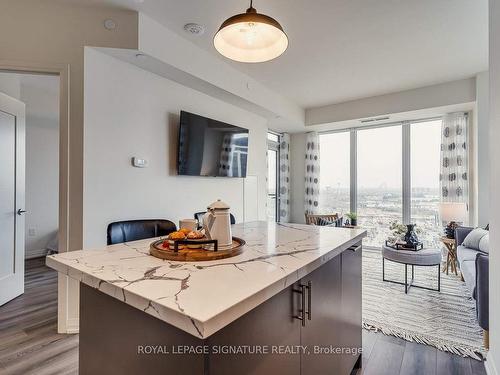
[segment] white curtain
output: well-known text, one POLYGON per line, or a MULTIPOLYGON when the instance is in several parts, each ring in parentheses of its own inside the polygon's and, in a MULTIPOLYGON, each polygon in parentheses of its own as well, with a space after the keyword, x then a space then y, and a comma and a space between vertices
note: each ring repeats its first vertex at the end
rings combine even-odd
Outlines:
POLYGON ((317 213, 319 202, 320 159, 319 136, 317 132, 311 132, 306 134, 305 170, 305 213, 309 214, 313 214, 317 213))
POLYGON ((279 187, 280 185, 279 195, 280 199, 279 204, 279 216, 280 222, 289 222, 290 216, 290 145, 290 135, 287 133, 283 133, 280 137, 280 141, 279 180, 280 178, 279 187))
POLYGON ((468 166, 469 151, 468 132, 468 114, 460 112, 444 115, 442 126, 441 149, 441 161, 440 180, 441 202, 456 202, 468 204, 469 177, 468 166))

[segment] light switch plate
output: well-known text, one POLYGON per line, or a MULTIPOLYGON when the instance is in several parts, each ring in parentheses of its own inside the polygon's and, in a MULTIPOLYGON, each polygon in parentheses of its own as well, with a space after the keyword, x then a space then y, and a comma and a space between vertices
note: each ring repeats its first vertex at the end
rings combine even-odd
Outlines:
POLYGON ((147 159, 137 158, 139 157, 133 157, 132 160, 132 165, 135 167, 139 168, 143 168, 148 167, 149 162, 148 161, 147 159))

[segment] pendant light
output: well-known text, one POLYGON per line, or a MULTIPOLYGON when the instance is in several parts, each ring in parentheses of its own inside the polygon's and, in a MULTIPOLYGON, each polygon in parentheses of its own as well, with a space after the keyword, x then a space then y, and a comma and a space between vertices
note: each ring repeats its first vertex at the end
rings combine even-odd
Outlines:
POLYGON ((288 39, 280 24, 274 19, 266 15, 257 13, 256 9, 252 5, 252 0, 250 0, 250 6, 245 13, 235 15, 224 21, 214 37, 214 46, 219 53, 228 58, 240 62, 255 63, 269 61, 281 55, 286 49, 288 45, 288 39))

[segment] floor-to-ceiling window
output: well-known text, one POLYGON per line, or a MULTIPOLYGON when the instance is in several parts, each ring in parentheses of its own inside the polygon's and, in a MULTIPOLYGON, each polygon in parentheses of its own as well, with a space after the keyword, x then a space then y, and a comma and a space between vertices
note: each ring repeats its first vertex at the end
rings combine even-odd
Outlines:
POLYGON ((442 233, 442 229, 439 221, 439 204, 440 200, 439 189, 440 159, 441 129, 441 120, 434 120, 430 121, 411 123, 411 222, 416 223, 422 232, 420 235, 421 239, 427 244, 434 247, 440 247, 439 242, 439 237, 442 233))
POLYGON ((325 154, 325 158, 320 158, 320 169, 321 173, 320 184, 320 206, 322 211, 330 213, 336 213, 343 215, 350 211, 350 132, 326 133, 320 137, 320 151, 325 154))
POLYGON ((274 133, 269 132, 267 138, 268 142, 267 157, 267 165, 268 169, 267 182, 267 216, 269 221, 278 221, 279 216, 277 215, 279 204, 279 173, 278 169, 279 163, 279 135, 274 133))
POLYGON ((420 236, 426 246, 438 246, 442 228, 438 220, 441 125, 441 118, 407 122, 324 133, 320 135, 321 165, 321 178, 320 209, 321 213, 346 213, 352 210, 358 214, 358 225, 369 233, 364 243, 369 246, 381 246, 389 235, 391 222, 416 223, 421 230, 420 236))
POLYGON ((368 233, 365 244, 369 246, 376 246, 382 244, 390 233, 390 223, 394 221, 402 222, 403 218, 402 181, 402 126, 393 126, 360 130, 357 133, 357 203, 358 225, 366 229, 368 233))

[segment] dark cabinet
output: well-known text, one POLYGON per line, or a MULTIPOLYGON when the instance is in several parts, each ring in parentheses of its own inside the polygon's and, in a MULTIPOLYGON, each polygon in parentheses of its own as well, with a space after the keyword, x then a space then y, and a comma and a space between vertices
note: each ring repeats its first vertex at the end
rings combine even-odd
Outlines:
POLYGON ((301 375, 323 375, 340 374, 340 357, 330 349, 343 346, 342 338, 341 315, 341 256, 337 256, 311 273, 299 282, 303 285, 307 285, 306 312, 305 326, 301 326, 301 345, 307 346, 308 353, 303 354, 301 364, 301 375))
POLYGON ((359 242, 299 281, 298 285, 303 287, 306 293, 305 304, 306 318, 305 325, 301 325, 301 345, 308 346, 308 353, 303 354, 301 364, 301 375, 313 375, 331 374, 348 375, 359 362, 362 336, 362 298, 361 294, 362 266, 361 262, 362 246, 359 242))
POLYGON ((346 349, 346 353, 341 356, 341 369, 340 374, 349 374, 354 367, 359 364, 358 360, 360 356, 359 350, 362 346, 362 249, 361 244, 350 248, 342 253, 342 258, 341 307, 341 315, 340 322, 341 326, 342 346, 346 349))
POLYGON ((297 294, 293 292, 293 287, 289 287, 249 312, 220 331, 209 337, 206 344, 214 348, 230 347, 253 351, 246 354, 211 354, 208 360, 209 374, 222 375, 227 375, 274 374, 281 374, 300 375, 300 353, 286 353, 285 350, 296 348, 300 345, 300 321, 294 318, 294 312, 299 302, 297 294), (253 352, 259 348, 267 350, 266 355, 253 352))
POLYGON ((358 357, 358 350, 361 346, 361 244, 359 243, 333 258, 294 284, 246 314, 209 338, 206 343, 211 346, 251 347, 258 346, 272 350, 277 347, 287 350, 301 347, 307 349, 303 352, 299 350, 291 353, 209 355, 208 361, 209 373, 219 375, 234 374, 236 362, 238 375, 276 374, 299 375, 348 375, 356 364, 358 357))

